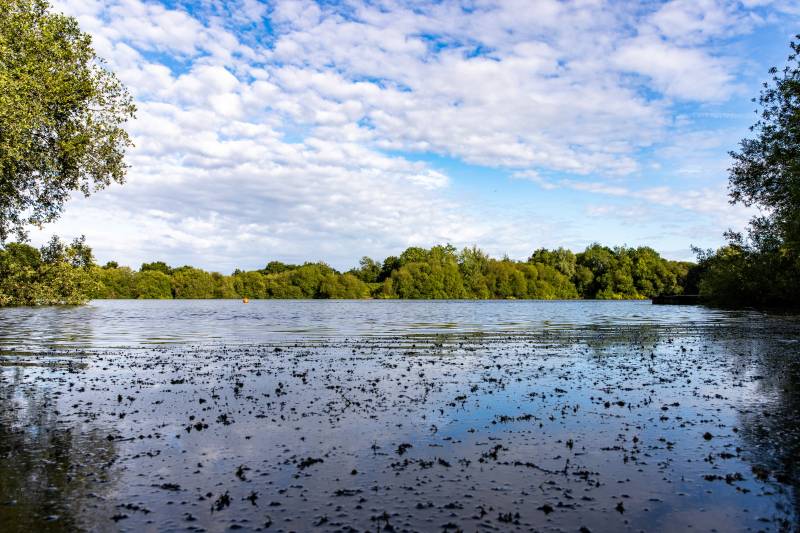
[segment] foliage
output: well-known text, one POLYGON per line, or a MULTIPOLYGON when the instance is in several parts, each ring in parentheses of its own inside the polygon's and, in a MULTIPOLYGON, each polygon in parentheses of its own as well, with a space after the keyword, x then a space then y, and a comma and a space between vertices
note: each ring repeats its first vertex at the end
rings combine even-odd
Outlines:
POLYGON ((368 285, 352 274, 348 273, 341 275, 331 273, 326 275, 321 282, 319 293, 319 298, 342 299, 361 299, 370 297, 370 290, 368 285))
POLYGON ((84 303, 93 294, 98 294, 98 282, 94 274, 94 265, 91 250, 80 238, 67 246, 55 237, 45 246, 38 250, 30 245, 22 243, 9 243, 0 250, 0 306, 13 305, 72 305, 84 303))
POLYGON ((266 266, 261 272, 266 275, 273 274, 277 274, 291 270, 292 270, 298 267, 294 265, 285 264, 279 261, 270 261, 266 266))
POLYGON ((202 299, 213 298, 215 285, 211 274, 200 269, 188 266, 178 268, 174 271, 171 277, 172 287, 172 293, 175 299, 202 299))
POLYGON ((583 252, 576 255, 573 279, 577 290, 583 297, 605 299, 648 298, 663 294, 678 294, 684 292, 684 287, 678 283, 677 273, 682 269, 678 262, 665 261, 656 251, 648 247, 631 248, 621 247, 613 249, 596 244, 592 244, 583 252))
POLYGON ((141 265, 139 270, 142 272, 147 271, 157 271, 169 276, 173 273, 173 269, 163 261, 156 261, 149 263, 144 263, 141 265))
MULTIPOLYGON (((214 286, 213 293, 213 298, 218 299, 223 299, 238 298, 241 293, 236 291, 234 285, 234 280, 232 276, 226 276, 216 272, 212 272, 211 274, 214 286)), ((247 296, 245 293, 243 296, 247 296)))
POLYGON ((382 262, 362 257, 358 267, 343 274, 322 262, 293 265, 272 261, 266 269, 251 271, 236 270, 230 276, 189 266, 174 268, 162 261, 145 263, 136 271, 112 261, 101 267, 95 265, 91 250, 81 238, 67 246, 55 239, 40 250, 18 243, 9 243, 0 253, 0 268, 3 305, 26 305, 50 303, 76 303, 91 298, 186 299, 209 298, 289 299, 310 298, 358 299, 367 298, 437 299, 513 299, 646 298, 662 293, 680 293, 693 264, 663 260, 652 248, 609 248, 594 244, 579 254, 564 249, 535 251, 527 261, 496 260, 474 246, 459 251, 449 244, 428 249, 413 247, 382 262))
POLYGON ((237 272, 232 277, 232 287, 234 294, 249 298, 266 298, 266 283, 265 276, 258 272, 237 272))
POLYGON ((764 308, 769 307, 796 308, 800 292, 800 266, 797 259, 787 255, 754 251, 753 249, 733 243, 714 251, 710 250, 705 251, 697 250, 699 261, 697 268, 699 272, 699 293, 704 300, 713 304, 725 307, 736 307, 751 306, 764 308))
POLYGON ((56 219, 72 192, 79 191, 87 196, 115 181, 121 183, 125 175, 124 153, 131 143, 122 125, 136 112, 131 97, 113 74, 101 66, 88 34, 81 32, 74 18, 49 12, 49 4, 44 0, 0 0, 0 242, 4 242, 12 233, 23 239, 27 223, 39 225, 56 219))
POLYGON ((726 306, 797 307, 800 300, 800 43, 792 42, 787 64, 784 69, 771 68, 769 81, 764 83, 762 91, 756 101, 760 107, 759 120, 750 128, 754 136, 741 141, 738 151, 731 152, 734 164, 729 170, 729 187, 731 202, 760 208, 761 214, 753 218, 745 235, 728 231, 729 244, 716 251, 698 251, 699 266, 690 276, 699 277, 700 294, 709 302, 726 306))
POLYGON ((108 299, 126 299, 134 297, 134 279, 136 275, 129 267, 104 267, 99 269, 95 269, 93 273, 99 283, 97 292, 93 294, 93 298, 108 299))
POLYGON ((350 273, 365 283, 375 283, 379 281, 381 275, 382 263, 365 256, 360 260, 358 269, 352 269, 350 273))
POLYGON ((761 108, 759 120, 750 128, 755 134, 754 138, 741 140, 739 151, 730 153, 735 163, 730 170, 730 194, 733 203, 742 203, 748 206, 755 205, 765 210, 767 214, 752 219, 749 234, 751 246, 762 252, 776 252, 782 249, 789 253, 797 254, 800 243, 800 57, 800 44, 792 42, 788 63, 780 73, 777 68, 770 69, 771 83, 766 81, 757 101, 761 108))
POLYGON ((137 272, 133 279, 133 283, 131 293, 131 297, 139 299, 168 299, 173 298, 171 278, 162 272, 153 270, 137 272))

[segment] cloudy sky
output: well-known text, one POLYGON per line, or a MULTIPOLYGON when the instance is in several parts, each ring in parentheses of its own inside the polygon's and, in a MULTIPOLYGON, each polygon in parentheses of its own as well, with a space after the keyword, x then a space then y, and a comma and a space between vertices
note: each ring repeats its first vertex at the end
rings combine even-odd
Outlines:
POLYGON ((370 1, 224 1, 60 0, 54 8, 76 17, 83 29, 93 35, 95 48, 135 95, 139 114, 130 127, 136 146, 129 155, 129 180, 86 199, 74 198, 60 221, 32 234, 36 243, 52 234, 85 235, 101 261, 113 259, 134 266, 155 259, 230 272, 234 267, 259 268, 272 259, 296 262, 322 259, 339 268, 350 268, 363 254, 381 258, 411 245, 476 244, 493 254, 525 259, 534 248, 564 246, 578 250, 595 240, 608 245, 651 245, 669 258, 691 258, 690 245, 719 246, 724 229, 742 227, 750 213, 726 202, 728 155, 754 119, 752 101, 770 66, 783 64, 800 18, 800 3, 794 0, 556 1, 552 0, 370 1))

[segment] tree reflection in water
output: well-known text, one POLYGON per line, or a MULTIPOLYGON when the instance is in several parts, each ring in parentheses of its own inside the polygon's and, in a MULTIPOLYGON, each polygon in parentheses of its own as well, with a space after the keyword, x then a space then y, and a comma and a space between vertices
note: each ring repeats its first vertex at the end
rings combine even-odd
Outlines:
MULTIPOLYGON (((794 510, 786 509, 786 514, 800 517, 800 356, 800 347, 797 342, 789 342, 777 340, 785 337, 766 333, 752 335, 750 343, 738 346, 740 353, 754 358, 750 378, 758 383, 752 404, 741 410, 743 455, 751 461, 753 476, 768 482, 776 493, 791 490, 794 510)), ((787 531, 798 526, 785 518, 782 525, 787 531)))
POLYGON ((106 499, 116 480, 114 464, 116 455, 115 444, 105 438, 107 434, 83 421, 61 419, 57 407, 59 393, 31 381, 22 367, 17 366, 0 373, 0 492, 5 500, 0 502, 0 524, 4 532, 25 531, 70 531, 83 530, 102 531, 114 527, 108 521, 109 511, 106 499), (102 517, 103 523, 93 522, 97 517, 102 517))

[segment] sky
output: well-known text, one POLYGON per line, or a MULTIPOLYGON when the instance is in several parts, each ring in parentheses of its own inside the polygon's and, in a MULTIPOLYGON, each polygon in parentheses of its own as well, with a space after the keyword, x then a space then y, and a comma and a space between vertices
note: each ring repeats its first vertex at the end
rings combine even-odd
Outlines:
POLYGON ((128 180, 87 198, 74 197, 60 220, 30 234, 36 244, 56 233, 68 238, 84 234, 100 262, 111 260, 134 267, 154 259, 222 271, 262 268, 270 259, 298 263, 323 260, 340 269, 351 268, 365 255, 380 259, 409 247, 451 243, 459 247, 477 245, 493 255, 525 260, 535 248, 563 246, 578 251, 594 241, 606 245, 651 246, 670 259, 692 259, 691 246, 720 247, 725 229, 742 229, 753 212, 727 203, 728 156, 755 120, 753 99, 772 66, 783 66, 800 19, 800 1, 740 0, 607 1, 603 0, 319 1, 227 1, 57 0, 52 8, 77 18, 82 29, 92 35, 95 49, 133 94, 138 108, 136 119, 127 125, 136 146, 128 153, 128 180))

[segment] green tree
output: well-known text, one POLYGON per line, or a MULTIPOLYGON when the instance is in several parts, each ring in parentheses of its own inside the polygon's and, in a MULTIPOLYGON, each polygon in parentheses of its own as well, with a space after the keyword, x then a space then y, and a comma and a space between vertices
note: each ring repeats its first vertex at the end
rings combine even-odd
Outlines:
POLYGON ((229 299, 241 297, 234 288, 233 278, 230 276, 226 276, 217 272, 213 272, 211 273, 213 284, 213 298, 220 299, 229 299))
POLYGON ((81 268, 76 268, 63 260, 51 263, 44 263, 40 275, 40 291, 33 305, 79 305, 85 303, 91 295, 97 292, 97 283, 89 271, 81 268))
POLYGON ((299 299, 305 297, 300 287, 292 285, 289 271, 284 273, 267 276, 266 283, 266 291, 268 298, 281 299, 299 299))
POLYGON ((171 278, 172 284, 172 293, 175 299, 204 299, 213 298, 215 285, 211 274, 200 269, 188 266, 184 266, 174 270, 171 278))
POLYGON ((267 275, 272 274, 276 274, 296 269, 299 267, 296 265, 286 264, 279 261, 270 261, 262 271, 263 274, 267 275))
POLYGON ((528 289, 527 281, 523 272, 516 268, 513 262, 509 260, 501 261, 490 261, 486 277, 486 283, 492 298, 508 299, 509 298, 521 299, 527 297, 528 289))
POLYGON ((771 79, 763 84, 763 89, 756 101, 760 108, 759 118, 751 128, 754 137, 741 140, 738 150, 730 153, 734 163, 729 170, 729 189, 731 202, 758 207, 762 213, 751 220, 745 235, 730 231, 726 233, 730 244, 715 251, 698 251, 700 279, 699 286, 701 296, 711 302, 727 306, 755 305, 797 307, 800 300, 800 43, 790 42, 791 51, 786 66, 781 70, 773 67, 770 72, 771 79))
POLYGON ((535 251, 528 260, 529 263, 541 263, 553 267, 567 277, 571 277, 575 274, 576 268, 576 258, 574 253, 570 250, 559 247, 558 249, 552 251, 542 248, 535 251))
POLYGON ((422 299, 428 297, 432 292, 430 281, 430 266, 426 263, 417 262, 407 264, 392 273, 393 290, 400 299, 422 299))
POLYGON ((594 286, 594 274, 591 269, 584 265, 578 264, 576 267, 575 273, 572 278, 572 281, 578 294, 583 298, 589 298, 592 293, 592 290, 594 286))
POLYGON ((53 238, 47 245, 38 250, 26 244, 10 243, 0 251, 0 305, 74 305, 84 303, 93 294, 98 293, 98 283, 93 273, 94 267, 91 250, 80 238, 67 246, 57 238, 53 238))
POLYGON ((410 247, 400 254, 399 261, 401 266, 411 263, 422 263, 427 261, 429 256, 429 251, 419 247, 410 247))
POLYGON ((265 298, 267 295, 265 279, 264 275, 259 272, 253 271, 248 272, 241 272, 235 273, 232 277, 233 288, 238 297, 244 297, 256 299, 265 298))
POLYGON ((41 253, 35 248, 29 245, 21 243, 8 243, 0 252, 0 306, 13 305, 31 305, 35 302, 38 289, 39 270, 42 264, 41 253))
POLYGON ((361 280, 352 274, 348 273, 341 275, 331 273, 325 275, 321 282, 319 292, 319 297, 323 298, 340 299, 357 299, 368 298, 370 294, 369 287, 361 280))
POLYGON ((289 272, 289 279, 291 284, 299 289, 303 298, 320 298, 320 288, 323 278, 329 274, 336 274, 336 271, 324 263, 320 262, 318 263, 307 263, 296 269, 289 272))
POLYGON ((584 287, 583 297, 592 299, 597 298, 605 298, 612 297, 613 293, 613 271, 616 265, 616 261, 612 250, 596 243, 587 247, 585 251, 577 255, 577 261, 578 265, 585 267, 592 273, 591 281, 588 285, 584 287))
MULTIPOLYGON (((636 293, 647 298, 664 294, 680 294, 684 289, 679 285, 677 275, 679 271, 673 263, 665 260, 653 249, 648 247, 641 247, 627 251, 632 261, 632 274, 636 293)), ((684 281, 687 272, 683 272, 684 281)))
POLYGON ((720 305, 734 307, 739 305, 743 302, 753 301, 754 295, 747 290, 748 254, 742 247, 735 245, 727 245, 714 252, 705 252, 698 251, 699 261, 704 272, 699 285, 699 294, 705 299, 720 305))
POLYGON ((547 264, 535 263, 536 276, 529 276, 529 279, 533 278, 536 281, 529 281, 529 297, 540 299, 574 299, 580 297, 576 287, 566 275, 554 267, 547 264))
POLYGON ((172 289, 170 277, 162 272, 155 270, 145 270, 134 274, 132 296, 138 299, 172 299, 172 289))
POLYGON ((456 265, 458 260, 457 249, 449 243, 445 245, 439 245, 433 246, 427 254, 427 261, 442 264, 451 263, 456 265))
MULTIPOLYGON (((294 266, 272 263, 276 273, 236 270, 231 276, 187 266, 173 269, 161 261, 143 264, 139 273, 109 261, 103 268, 95 265, 91 249, 81 237, 68 245, 55 238, 39 250, 24 244, 12 243, 0 250, 0 305, 78 302, 87 298, 285 298, 351 298, 459 299, 466 298, 564 299, 583 297, 605 299, 638 298, 665 293, 678 293, 687 287, 703 285, 703 294, 736 286, 739 294, 756 294, 764 289, 735 269, 759 272, 755 279, 768 276, 775 266, 765 262, 756 262, 740 247, 732 247, 719 257, 709 252, 698 265, 664 260, 651 248, 605 247, 595 243, 577 255, 567 250, 536 250, 526 262, 492 258, 475 246, 458 251, 451 245, 435 246, 430 249, 410 248, 402 255, 420 260, 402 264, 401 258, 389 257, 385 261, 361 260, 362 269, 342 274, 322 262, 294 266), (355 274, 360 273, 369 279, 380 279, 386 270, 391 274, 381 281, 366 283, 355 274), (705 280, 705 274, 717 277, 705 280)), ((792 290, 779 279, 766 296, 792 290)))
POLYGON ((173 270, 169 265, 162 261, 157 261, 155 262, 147 263, 143 263, 140 267, 140 272, 149 271, 156 271, 161 272, 168 276, 172 274, 173 270))
POLYGON ((350 272, 364 283, 374 283, 378 282, 381 272, 381 263, 365 256, 360 260, 358 269, 354 269, 350 272))
MULTIPOLYGON (((795 255, 800 251, 800 57, 800 44, 792 42, 788 63, 781 72, 776 68, 770 69, 771 81, 766 83, 757 100, 760 107, 760 118, 750 129, 755 133, 754 138, 742 139, 739 151, 729 152, 734 162, 730 170, 730 193, 732 202, 758 206, 766 211, 767 215, 757 216, 752 220, 749 233, 751 245, 757 250, 767 252, 783 251, 795 255)), ((736 241, 741 237, 732 235, 736 241)))
POLYGON ((94 274, 99 283, 98 289, 97 293, 92 296, 96 298, 119 299, 134 298, 134 273, 129 267, 121 267, 111 268, 105 267, 94 270, 94 274))
POLYGON ((12 232, 24 239, 26 224, 41 225, 58 217, 72 192, 79 191, 87 196, 115 181, 121 183, 125 176, 124 154, 131 142, 123 127, 126 121, 134 116, 135 108, 127 91, 114 75, 102 66, 92 47, 90 36, 80 30, 74 18, 50 12, 46 0, 0 0, 0 242, 5 241, 12 232))
POLYGON ((488 255, 474 245, 470 248, 464 248, 458 256, 459 269, 462 275, 464 288, 468 297, 480 299, 486 299, 492 297, 486 283, 485 275, 488 269, 489 261, 488 255))
POLYGON ((399 258, 395 256, 389 256, 383 261, 380 273, 377 282, 383 282, 391 277, 392 273, 396 270, 400 268, 401 264, 399 258))

